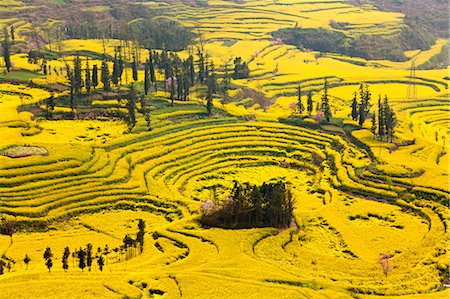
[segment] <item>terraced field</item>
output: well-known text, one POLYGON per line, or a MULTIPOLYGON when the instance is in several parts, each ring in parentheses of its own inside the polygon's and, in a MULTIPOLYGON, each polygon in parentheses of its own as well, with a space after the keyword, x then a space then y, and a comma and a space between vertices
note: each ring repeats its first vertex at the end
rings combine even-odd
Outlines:
MULTIPOLYGON (((199 85, 194 86, 189 101, 170 103, 165 92, 155 92, 147 98, 151 111, 152 131, 148 131, 145 119, 139 113, 134 133, 128 133, 126 123, 117 119, 46 120, 32 113, 46 108, 44 100, 53 92, 57 97, 69 94, 61 86, 69 84, 62 72, 43 75, 39 65, 30 63, 26 53, 13 54, 14 72, 0 75, 0 216, 14 222, 18 231, 12 237, 0 235, 0 256, 17 261, 11 270, 0 276, 0 298, 43 298, 53 294, 58 298, 350 298, 374 299, 383 297, 403 299, 448 298, 449 292, 443 284, 448 281, 449 119, 448 69, 418 70, 413 80, 417 87, 418 98, 406 97, 411 63, 423 64, 439 53, 448 42, 440 39, 429 51, 410 51, 406 62, 375 61, 298 49, 273 39, 270 33, 281 28, 330 28, 330 20, 347 23, 345 33, 351 36, 366 34, 395 34, 401 28, 404 16, 398 13, 381 12, 370 6, 355 7, 341 0, 307 1, 279 0, 275 1, 209 1, 206 7, 186 5, 180 2, 146 1, 160 16, 175 19, 196 31, 209 59, 215 62, 219 78, 237 55, 248 63, 251 72, 248 79, 233 80, 228 102, 215 97, 213 115, 207 117, 199 85), (210 199, 223 202, 229 197, 234 180, 256 184, 281 180, 288 184, 294 196, 294 220, 289 228, 220 229, 204 227, 199 223, 201 202, 210 199), (368 83, 374 99, 387 94, 398 119, 394 143, 376 140, 370 130, 370 121, 360 128, 349 117, 351 100, 360 83, 368 83), (304 92, 313 91, 314 113, 322 95, 325 78, 328 82, 333 121, 327 125, 293 126, 278 121, 291 115, 300 82, 304 92), (74 257, 69 257, 69 272, 61 269, 61 256, 66 245, 73 251, 91 242, 94 249, 110 247, 103 272, 94 265, 89 272, 78 269, 74 257), (126 234, 134 235, 138 218, 146 221, 144 252, 129 256, 120 247, 126 234), (49 274, 42 257, 47 245, 55 254, 53 271, 49 274), (268 98, 266 107, 245 95, 245 88, 251 88, 268 98), (392 269, 385 274, 378 261, 383 254, 389 254, 392 269), (29 265, 22 263, 26 254, 32 259, 29 265)), ((46 62, 53 68, 58 69, 72 63, 77 50, 91 57, 90 63, 99 65, 102 52, 112 56, 119 40, 64 40, 45 45, 46 50, 61 54, 60 58, 46 62)), ((0 21, 0 25, 15 25, 19 43, 25 43, 31 24, 11 17, 0 21)), ((90 108, 127 110, 110 94, 107 99, 94 99, 90 108)), ((20 1, 0 1, 0 12, 7 7, 14 10, 35 9, 20 1)), ((178 53, 184 59, 196 48, 192 47, 178 53)), ((140 89, 145 75, 140 68, 137 85, 140 89)), ((87 10, 109 10, 109 6, 91 6, 87 10)), ((125 71, 124 80, 131 82, 131 72, 125 71)), ((56 112, 70 109, 60 104, 56 112)), ((157 80, 164 81, 163 73, 157 73, 157 80)))

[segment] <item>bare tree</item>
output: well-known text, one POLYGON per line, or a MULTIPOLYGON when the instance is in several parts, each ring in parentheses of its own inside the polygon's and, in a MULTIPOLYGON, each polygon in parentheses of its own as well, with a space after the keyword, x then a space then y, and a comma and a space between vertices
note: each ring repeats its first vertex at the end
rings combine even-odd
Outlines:
POLYGON ((378 260, 378 265, 379 263, 385 276, 387 279, 388 273, 392 271, 392 265, 391 267, 390 262, 391 256, 388 254, 381 254, 381 255, 378 260))

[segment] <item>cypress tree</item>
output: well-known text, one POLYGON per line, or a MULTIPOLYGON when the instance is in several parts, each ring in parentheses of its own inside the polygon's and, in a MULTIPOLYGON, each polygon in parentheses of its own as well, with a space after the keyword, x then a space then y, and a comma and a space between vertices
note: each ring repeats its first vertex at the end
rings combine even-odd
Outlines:
POLYGON ((89 63, 89 59, 87 58, 86 62, 85 77, 85 84, 86 90, 89 94, 90 93, 92 84, 91 77, 90 67, 89 63))
POLYGON ((75 117, 75 100, 74 89, 75 83, 74 74, 70 68, 71 67, 67 64, 66 63, 66 67, 67 77, 69 82, 70 94, 70 102, 71 114, 71 118, 74 119, 75 117))
POLYGON ((147 95, 149 91, 150 86, 149 65, 149 61, 147 61, 146 65, 145 63, 144 76, 144 94, 147 95))
POLYGON ((93 66, 92 75, 92 86, 94 87, 94 91, 98 85, 98 69, 97 65, 95 65, 93 66))
POLYGON ((62 260, 62 266, 65 272, 66 271, 67 271, 69 267, 68 260, 70 256, 70 252, 69 247, 66 247, 64 250, 62 260))
POLYGON ((381 101, 381 95, 379 95, 378 104, 378 134, 379 136, 382 141, 385 135, 385 119, 383 105, 381 101))
POLYGON ((3 50, 3 55, 5 63, 6 68, 8 73, 11 71, 12 65, 12 64, 10 56, 10 46, 9 35, 7 30, 5 27, 4 32, 4 40, 2 44, 3 50))
POLYGON ((207 103, 206 105, 207 113, 210 116, 212 116, 213 104, 212 98, 213 99, 211 90, 210 86, 208 86, 206 99, 207 103))
POLYGON ((92 262, 93 260, 92 249, 93 247, 91 243, 87 244, 86 255, 86 264, 88 268, 89 271, 91 271, 92 262))
POLYGON ((136 96, 137 98, 136 92, 134 88, 134 85, 131 85, 130 91, 127 96, 127 103, 128 115, 127 122, 129 130, 131 133, 136 124, 136 117, 135 113, 136 105, 136 96))
POLYGON ((329 105, 328 92, 328 83, 326 79, 325 78, 324 87, 324 93, 322 97, 322 108, 326 121, 329 122, 332 116, 332 114, 331 109, 329 105))
POLYGON ((135 82, 138 81, 138 76, 137 63, 136 58, 134 58, 132 64, 132 75, 133 79, 135 82))
POLYGON ((113 62, 113 70, 112 74, 111 81, 114 85, 118 85, 119 71, 119 62, 117 56, 117 49, 115 49, 115 54, 113 62))
POLYGON ((204 57, 203 53, 199 50, 198 51, 198 55, 199 59, 198 63, 199 69, 198 75, 198 79, 200 83, 203 83, 205 78, 205 64, 204 57))
POLYGON ((149 58, 148 65, 150 77, 150 81, 154 83, 156 87, 156 79, 155 74, 154 61, 153 56, 151 51, 149 51, 149 58))
POLYGON ((352 111, 351 113, 352 117, 352 118, 355 122, 358 118, 359 112, 358 114, 358 109, 357 96, 355 91, 351 107, 352 111))
POLYGON ((312 95, 312 91, 310 91, 308 92, 307 105, 307 110, 309 115, 311 115, 313 108, 313 102, 312 95))
POLYGON ((195 72, 194 63, 194 59, 192 55, 190 55, 188 59, 189 67, 189 73, 190 85, 192 86, 195 82, 195 72))
POLYGON ((10 28, 10 29, 12 44, 14 44, 15 40, 15 28, 13 24, 10 28))
POLYGON ((145 222, 141 219, 139 219, 138 222, 138 228, 139 230, 136 236, 136 241, 139 243, 140 247, 140 251, 142 254, 143 250, 144 243, 145 229, 145 222))
POLYGON ((108 65, 105 59, 102 61, 101 74, 101 80, 103 84, 103 90, 105 91, 109 91, 110 89, 110 75, 108 65))
POLYGON ((45 265, 46 265, 49 271, 50 272, 53 265, 52 259, 53 257, 53 255, 50 248, 48 246, 45 251, 43 256, 45 261, 45 265))
POLYGON ((74 60, 74 92, 78 94, 81 92, 81 89, 83 85, 82 78, 82 73, 81 60, 78 54, 77 54, 74 60))
POLYGON ((103 269, 105 262, 103 255, 99 255, 97 262, 99 267, 99 269, 102 273, 103 269))
POLYGON ((77 254, 78 262, 78 266, 84 273, 84 268, 86 268, 86 253, 84 249, 80 248, 80 249, 77 254))
POLYGON ((376 128, 377 130, 376 116, 374 112, 372 115, 372 120, 371 131, 373 134, 376 140, 376 128))
POLYGON ((301 85, 299 82, 297 94, 298 94, 297 108, 300 114, 302 114, 304 111, 304 106, 302 100, 302 96, 301 85))

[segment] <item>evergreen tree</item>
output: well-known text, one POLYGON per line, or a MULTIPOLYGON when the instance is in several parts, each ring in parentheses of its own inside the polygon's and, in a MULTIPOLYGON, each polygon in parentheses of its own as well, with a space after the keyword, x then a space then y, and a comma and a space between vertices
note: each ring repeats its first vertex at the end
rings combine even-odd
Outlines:
POLYGON ((11 70, 12 66, 12 64, 10 56, 11 55, 10 50, 10 45, 9 36, 7 28, 5 28, 4 31, 4 39, 2 44, 4 61, 5 61, 5 64, 8 74, 11 70))
POLYGON ((359 112, 358 114, 358 109, 357 96, 355 91, 351 107, 352 111, 351 113, 352 117, 352 118, 355 122, 358 118, 359 112))
POLYGON ((385 119, 383 105, 381 99, 381 95, 379 95, 378 104, 378 134, 379 136, 382 141, 385 135, 385 119))
POLYGON ((70 102, 71 114, 71 118, 74 119, 75 117, 75 97, 74 93, 75 85, 75 79, 74 74, 70 68, 71 67, 67 64, 66 63, 66 67, 67 77, 69 82, 70 94, 70 102))
POLYGON ((211 89, 210 84, 208 84, 206 100, 207 102, 206 106, 208 116, 212 116, 213 106, 213 98, 211 89))
POLYGON ((86 268, 86 253, 84 249, 80 248, 80 249, 77 254, 78 262, 78 266, 84 273, 84 268, 86 268))
POLYGON ((198 55, 199 59, 198 64, 199 70, 198 75, 198 79, 200 83, 203 83, 205 78, 205 62, 203 52, 200 51, 200 48, 198 51, 198 55))
POLYGON ((12 43, 13 45, 15 41, 15 28, 13 24, 10 28, 10 31, 12 43))
POLYGON ((190 55, 188 59, 189 69, 189 74, 190 84, 191 86, 194 85, 195 81, 195 72, 194 63, 194 59, 192 55, 190 55))
POLYGON ((93 66, 92 75, 92 86, 94 87, 94 91, 98 85, 99 81, 98 80, 98 69, 97 65, 95 65, 93 66))
POLYGON ((136 58, 134 58, 132 64, 132 75, 133 79, 135 82, 138 81, 138 74, 137 63, 136 58))
POLYGON ((86 61, 85 78, 85 84, 86 90, 89 94, 90 93, 92 85, 91 76, 90 66, 89 64, 89 60, 87 57, 86 61))
POLYGON ((74 75, 73 82, 74 84, 73 88, 75 93, 78 94, 81 92, 81 88, 83 87, 82 77, 82 73, 81 60, 78 54, 77 54, 74 60, 74 66, 73 77, 74 75))
POLYGON ((298 85, 298 89, 297 93, 298 95, 297 108, 300 114, 302 114, 304 111, 304 106, 302 101, 302 97, 301 84, 298 85))
POLYGON ((4 268, 5 264, 0 258, 0 275, 3 275, 4 273, 4 268))
POLYGON ((363 103, 362 102, 359 106, 358 114, 359 116, 359 126, 361 126, 362 127, 365 121, 365 111, 363 103))
POLYGON ((374 112, 372 115, 372 120, 371 131, 375 138, 376 138, 376 128, 377 130, 376 116, 374 112))
POLYGON ((62 266, 65 272, 66 271, 67 271, 69 267, 68 260, 70 256, 70 252, 69 247, 65 247, 63 254, 62 261, 62 266))
POLYGON ((103 269, 103 268, 105 264, 105 260, 103 256, 104 255, 99 255, 97 262, 99 267, 99 269, 102 273, 103 269))
POLYGON ((393 142, 394 131, 397 124, 396 116, 394 112, 390 106, 389 105, 387 96, 385 96, 384 103, 383 107, 384 105, 385 125, 385 133, 389 142, 393 142))
POLYGON ((149 65, 149 61, 147 61, 146 65, 145 63, 144 76, 144 94, 147 95, 149 91, 150 85, 149 65))
POLYGON ((154 83, 156 89, 156 84, 155 69, 154 65, 153 56, 151 51, 149 51, 149 59, 148 64, 150 79, 150 81, 154 83))
POLYGON ((53 265, 53 260, 52 262, 53 255, 50 248, 48 246, 45 251, 43 256, 45 261, 45 265, 46 265, 49 271, 50 272, 53 265))
POLYGON ((101 70, 101 80, 103 84, 103 90, 105 91, 109 91, 110 89, 110 75, 108 65, 106 61, 107 60, 103 60, 101 70))
POLYGON ((24 262, 26 266, 26 270, 28 270, 28 267, 31 260, 27 254, 26 253, 24 260, 23 258, 23 262, 24 262))
POLYGON ((309 115, 311 115, 313 108, 313 102, 312 95, 312 91, 310 91, 308 92, 307 105, 307 110, 309 115))
POLYGON ((117 47, 115 50, 115 54, 113 62, 113 70, 112 74, 111 81, 114 85, 118 85, 119 79, 119 61, 117 55, 118 57, 117 51, 117 47))
POLYGON ((138 228, 139 230, 136 236, 136 241, 139 243, 140 247, 140 251, 142 254, 143 250, 144 243, 145 229, 145 222, 141 219, 139 219, 138 222, 138 228))
POLYGON ((324 93, 322 97, 322 110, 324 114, 324 116, 327 122, 329 122, 332 116, 331 108, 330 108, 328 96, 328 83, 326 79, 325 78, 324 87, 324 93))
POLYGON ((132 131, 136 124, 136 113, 135 115, 136 104, 137 94, 134 88, 134 85, 131 85, 130 91, 127 96, 127 102, 128 116, 127 121, 126 121, 128 126, 129 132, 133 132, 132 131))
POLYGON ((93 247, 91 243, 87 244, 86 255, 86 263, 89 271, 91 271, 91 269, 93 258, 93 253, 92 251, 93 247))

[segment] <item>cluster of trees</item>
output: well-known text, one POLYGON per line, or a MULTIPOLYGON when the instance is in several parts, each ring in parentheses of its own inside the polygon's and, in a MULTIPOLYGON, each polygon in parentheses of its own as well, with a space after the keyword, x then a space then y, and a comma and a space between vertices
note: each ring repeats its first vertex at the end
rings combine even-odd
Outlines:
POLYGON ((155 17, 156 16, 147 6, 134 4, 130 5, 120 5, 111 3, 111 10, 102 18, 98 17, 99 13, 87 11, 78 13, 76 18, 66 20, 64 25, 57 29, 69 38, 82 39, 117 39, 131 41, 138 43, 143 47, 147 49, 164 49, 172 51, 177 51, 185 49, 193 40, 195 36, 190 29, 171 19, 155 17))
POLYGON ((281 228, 287 227, 291 224, 293 213, 293 200, 291 192, 284 182, 266 183, 260 186, 252 185, 248 183, 241 184, 235 181, 230 197, 221 205, 216 204, 210 200, 206 201, 201 204, 202 215, 201 220, 202 225, 229 228, 275 227, 281 228))
POLYGON ((372 119, 372 132, 376 138, 387 141, 392 142, 394 135, 394 131, 397 124, 397 121, 395 113, 388 103, 388 97, 385 95, 383 103, 380 95, 378 101, 378 123, 374 112, 372 119))
MULTIPOLYGON (((329 102, 328 87, 328 83, 325 78, 324 84, 324 88, 320 103, 317 103, 317 108, 316 106, 317 113, 316 117, 319 122, 325 117, 326 122, 330 122, 332 115, 331 107, 329 102)), ((297 112, 301 114, 305 113, 305 106, 302 98, 303 96, 301 82, 298 86, 297 93, 298 99, 295 107, 297 112)), ((312 91, 308 91, 307 95, 306 110, 309 116, 312 114, 314 102, 313 99, 313 95, 312 91)))
MULTIPOLYGON (((145 231, 145 221, 141 219, 138 219, 138 231, 135 238, 130 235, 126 235, 123 240, 123 245, 114 249, 110 250, 107 244, 104 248, 98 247, 96 252, 94 252, 93 245, 89 243, 85 248, 80 247, 71 252, 69 247, 65 247, 63 252, 61 261, 63 270, 66 271, 69 269, 69 258, 72 257, 72 266, 75 267, 75 263, 83 272, 86 267, 90 272, 94 262, 96 260, 100 271, 102 271, 106 263, 108 255, 112 252, 119 253, 121 255, 125 253, 125 259, 127 260, 137 255, 137 252, 142 253, 144 249, 145 231)), ((45 265, 50 272, 54 265, 53 261, 54 255, 50 247, 47 247, 43 255, 45 265)), ((0 257, 0 275, 4 274, 4 268, 6 268, 10 271, 15 262, 15 261, 4 256, 0 257)), ((31 260, 27 253, 23 260, 27 270, 31 260)))
POLYGON ((360 84, 359 91, 357 94, 355 91, 351 107, 352 110, 351 115, 353 120, 358 122, 361 127, 369 116, 371 105, 371 99, 372 95, 367 84, 360 84), (358 96, 359 94, 359 104, 358 101, 358 96))
MULTIPOLYGON (((69 266, 69 259, 72 255, 72 266, 75 267, 75 263, 83 272, 86 267, 91 271, 94 260, 96 260, 100 271, 102 271, 105 264, 105 257, 109 252, 107 244, 104 250, 99 246, 95 254, 93 249, 93 245, 89 243, 85 248, 80 247, 79 249, 75 249, 72 253, 69 248, 70 247, 65 247, 62 257, 61 261, 63 270, 68 272, 69 266)), ((47 247, 43 255, 44 261, 45 259, 45 264, 49 271, 50 272, 53 266, 53 256, 54 256, 50 247, 47 247)), ((23 260, 27 267, 31 260, 27 254, 23 260)))
POLYGON ((236 57, 234 61, 234 71, 233 76, 232 74, 233 79, 239 79, 248 78, 250 73, 249 67, 248 66, 246 62, 243 62, 241 57, 236 57))
POLYGON ((404 26, 401 32, 393 36, 371 35, 361 35, 357 37, 350 37, 343 33, 338 31, 321 28, 284 28, 272 33, 274 39, 280 39, 287 44, 293 45, 301 49, 311 49, 316 51, 332 53, 338 53, 346 56, 359 57, 370 60, 379 59, 388 59, 394 61, 405 61, 409 59, 403 53, 408 50, 417 49, 427 50, 433 45, 434 39, 430 34, 416 26, 413 28, 409 26, 404 26))
POLYGON ((371 103, 371 99, 372 97, 368 85, 362 83, 357 94, 355 91, 351 107, 352 110, 351 115, 353 120, 358 122, 361 127, 364 123, 371 116, 372 124, 371 130, 374 135, 381 140, 385 140, 391 142, 393 141, 393 135, 397 122, 395 113, 388 103, 388 97, 385 95, 383 102, 380 95, 378 101, 378 118, 375 112, 370 115, 371 103), (359 93, 359 103, 358 100, 358 95, 359 93))

